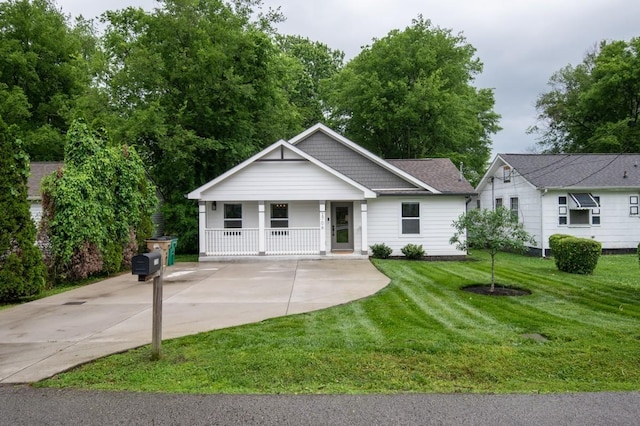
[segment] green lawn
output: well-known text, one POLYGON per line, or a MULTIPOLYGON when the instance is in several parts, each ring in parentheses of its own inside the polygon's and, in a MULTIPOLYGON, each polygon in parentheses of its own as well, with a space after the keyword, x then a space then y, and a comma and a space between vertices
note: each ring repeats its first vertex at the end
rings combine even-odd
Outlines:
POLYGON ((489 282, 490 276, 489 257, 479 252, 472 260, 464 262, 417 262, 393 260, 375 260, 375 265, 392 279, 391 285, 372 297, 318 312, 274 319, 255 324, 211 332, 163 342, 163 359, 151 363, 149 346, 105 358, 43 382, 39 386, 145 391, 211 393, 278 393, 523 392, 607 391, 640 390, 640 270, 636 256, 603 256, 593 276, 577 276, 558 272, 551 260, 504 254, 497 255, 497 282, 527 288, 533 294, 521 297, 495 297, 475 295, 459 290, 464 285, 489 282), (549 341, 538 341, 522 336, 535 333, 545 336, 549 341))

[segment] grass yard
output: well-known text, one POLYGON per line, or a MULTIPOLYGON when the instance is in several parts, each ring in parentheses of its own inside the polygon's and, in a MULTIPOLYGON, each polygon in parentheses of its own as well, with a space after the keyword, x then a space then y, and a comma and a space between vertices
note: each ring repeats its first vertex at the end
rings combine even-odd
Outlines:
POLYGON ((553 261, 507 254, 497 254, 496 282, 527 288, 533 294, 520 297, 494 297, 471 294, 460 290, 464 285, 489 282, 490 278, 489 256, 477 252, 472 260, 464 262, 417 262, 394 260, 374 260, 375 265, 392 279, 391 285, 372 297, 318 312, 274 319, 255 324, 215 331, 163 342, 163 359, 151 362, 149 346, 105 358, 42 382, 36 386, 144 391, 204 393, 372 393, 427 392, 531 393, 543 392, 640 390, 640 270, 636 256, 602 256, 594 276, 580 276, 557 272, 553 261), (530 334, 545 336, 546 342, 525 337, 530 334))

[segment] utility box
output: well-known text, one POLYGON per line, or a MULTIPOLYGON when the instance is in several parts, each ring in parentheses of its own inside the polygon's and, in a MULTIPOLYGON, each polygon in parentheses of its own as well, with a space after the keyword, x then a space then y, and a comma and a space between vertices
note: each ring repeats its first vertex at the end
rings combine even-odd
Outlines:
POLYGON ((162 256, 160 252, 155 251, 153 252, 136 255, 132 258, 132 275, 139 275, 139 281, 144 281, 148 275, 152 275, 159 271, 162 266, 162 256))

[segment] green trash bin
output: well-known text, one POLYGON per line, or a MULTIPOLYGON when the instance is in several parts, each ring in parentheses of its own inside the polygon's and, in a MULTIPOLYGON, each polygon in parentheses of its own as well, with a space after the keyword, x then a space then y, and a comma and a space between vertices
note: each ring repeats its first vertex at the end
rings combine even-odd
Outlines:
POLYGON ((171 243, 168 251, 167 258, 167 266, 172 266, 175 262, 175 254, 178 241, 178 238, 174 237, 171 237, 171 243))

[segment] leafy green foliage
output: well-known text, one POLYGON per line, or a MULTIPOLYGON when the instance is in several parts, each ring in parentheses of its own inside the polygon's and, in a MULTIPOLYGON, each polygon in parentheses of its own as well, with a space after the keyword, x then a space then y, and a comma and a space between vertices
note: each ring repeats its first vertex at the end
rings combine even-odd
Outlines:
POLYGON ((425 256, 425 252, 422 245, 416 245, 410 243, 401 248, 401 252, 410 260, 419 260, 425 256))
POLYGON ((391 256, 393 250, 390 247, 383 243, 376 243, 378 244, 371 245, 370 248, 372 252, 372 255, 374 258, 385 259, 391 256))
POLYGON ((495 255, 500 251, 510 250, 524 253, 527 249, 527 244, 535 244, 534 238, 524 230, 523 226, 515 220, 511 210, 501 206, 494 210, 484 209, 473 209, 460 216, 452 225, 456 231, 450 240, 450 244, 455 244, 459 250, 467 250, 472 247, 487 250, 491 257, 492 268, 491 291, 495 289, 495 255))
POLYGON ((360 54, 352 60, 329 82, 328 101, 335 127, 343 130, 346 136, 361 143, 368 149, 384 158, 450 157, 455 163, 463 161, 467 170, 481 175, 490 154, 490 135, 499 131, 498 116, 493 110, 494 102, 492 90, 472 87, 473 78, 482 71, 482 64, 474 56, 475 50, 462 35, 455 35, 449 30, 434 27, 431 22, 420 17, 403 31, 395 30, 362 50, 360 54))
POLYGON ((75 106, 75 99, 87 89, 91 78, 88 66, 88 59, 95 43, 91 25, 85 21, 80 20, 72 27, 53 0, 9 0, 0 3, 0 112, 9 126, 16 126, 16 135, 25 141, 25 148, 33 161, 48 160, 60 160, 63 154, 64 136, 75 106))
POLYGON ((295 56, 283 54, 276 45, 269 31, 269 16, 254 21, 252 8, 260 2, 244 0, 231 3, 220 0, 165 0, 152 12, 131 8, 105 13, 106 27, 102 45, 103 67, 99 75, 100 86, 82 100, 94 127, 106 127, 114 141, 136 146, 150 169, 150 174, 164 196, 165 232, 180 237, 180 250, 197 252, 197 206, 183 195, 214 178, 274 141, 293 135, 302 130, 304 105, 296 106, 290 101, 294 95, 288 91, 297 85, 297 77, 307 72, 295 56))
POLYGON ((581 238, 565 235, 553 234, 549 240, 550 244, 557 268, 561 271, 570 273, 583 274, 592 274, 596 267, 602 250, 601 243, 591 239, 581 238))
POLYGON ((330 49, 327 45, 298 36, 284 35, 276 35, 275 39, 278 47, 285 54, 291 58, 291 62, 288 66, 292 77, 285 88, 289 94, 291 103, 296 106, 303 120, 301 125, 306 129, 319 122, 325 121, 326 106, 324 101, 328 95, 322 91, 327 88, 320 83, 331 78, 343 67, 344 55, 342 51, 330 49))
POLYGON ((6 125, 0 116, 0 153, 0 169, 2 173, 0 180, 0 301, 8 301, 36 294, 43 290, 45 286, 45 270, 40 250, 35 246, 35 225, 31 219, 29 205, 27 198, 27 180, 29 172, 29 164, 28 157, 23 150, 21 142, 10 137, 6 125))
POLYGON ((105 142, 95 137, 83 122, 75 122, 69 131, 65 154, 65 166, 63 170, 48 177, 43 182, 43 206, 42 239, 46 241, 48 264, 54 276, 60 279, 82 279, 99 272, 113 273, 129 262, 136 245, 136 238, 150 237, 151 233, 148 224, 157 200, 154 186, 148 181, 143 163, 134 148, 123 146, 107 146, 105 142))
POLYGON ((635 37, 628 41, 602 41, 596 50, 588 53, 580 64, 576 66, 568 65, 552 75, 549 82, 551 90, 538 98, 536 105, 539 125, 529 128, 530 132, 539 134, 539 143, 550 152, 640 152, 640 146, 640 54, 640 38, 635 37))

